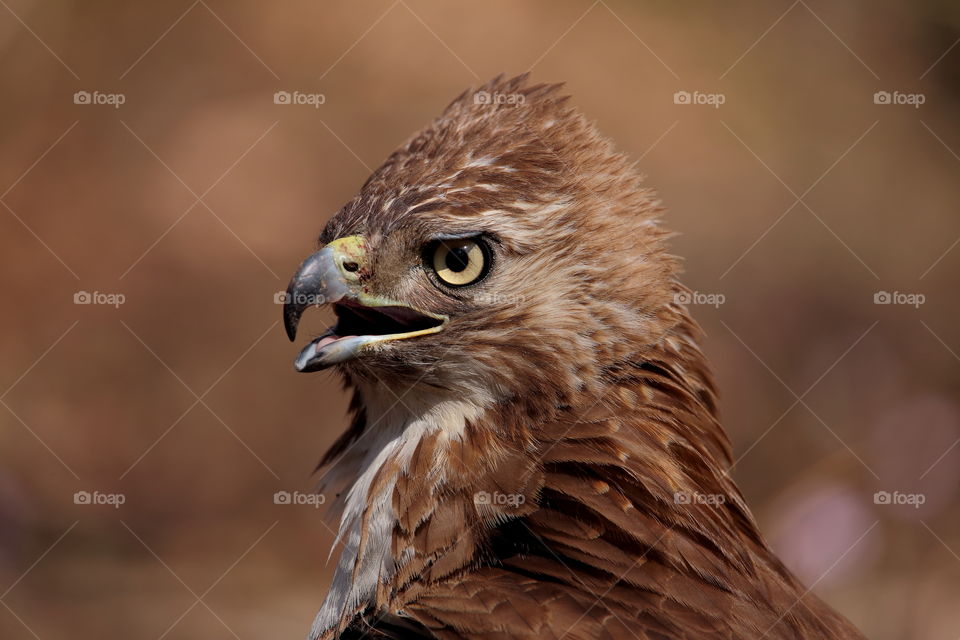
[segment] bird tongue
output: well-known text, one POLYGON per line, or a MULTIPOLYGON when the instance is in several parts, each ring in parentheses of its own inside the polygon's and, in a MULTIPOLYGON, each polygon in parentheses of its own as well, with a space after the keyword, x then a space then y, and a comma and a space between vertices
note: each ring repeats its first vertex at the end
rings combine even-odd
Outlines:
POLYGON ((356 337, 354 336, 345 336, 331 335, 327 335, 320 338, 313 343, 315 350, 318 351, 324 347, 335 342, 340 339, 345 338, 356 337))

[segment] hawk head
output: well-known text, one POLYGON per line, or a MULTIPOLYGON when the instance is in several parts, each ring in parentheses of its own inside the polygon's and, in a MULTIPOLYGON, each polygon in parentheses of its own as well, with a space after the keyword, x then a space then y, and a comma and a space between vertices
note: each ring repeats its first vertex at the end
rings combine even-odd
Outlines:
POLYGON ((728 471, 731 459, 728 439, 719 424, 711 375, 698 345, 699 331, 682 304, 686 291, 676 281, 677 261, 667 253, 656 201, 627 161, 558 95, 558 85, 530 85, 522 77, 495 81, 458 97, 441 116, 392 154, 325 227, 318 251, 305 260, 289 285, 283 318, 291 340, 307 307, 331 304, 338 322, 303 348, 295 363, 300 372, 336 366, 355 390, 352 425, 324 456, 323 487, 340 491, 331 503, 342 512, 338 540, 344 545, 330 591, 315 620, 311 638, 362 637, 372 630, 390 638, 695 637, 857 637, 856 630, 803 589, 767 547, 728 471))
POLYGON ((595 385, 603 370, 658 341, 676 318, 674 273, 677 262, 665 253, 653 194, 642 187, 629 162, 559 95, 560 85, 529 85, 524 76, 508 80, 497 79, 454 100, 436 120, 395 151, 327 225, 320 238, 321 250, 306 259, 290 284, 283 316, 288 334, 293 340, 302 312, 313 304, 332 304, 338 323, 306 346, 295 361, 298 371, 313 371, 337 365, 351 383, 373 382, 430 388, 439 393, 479 396, 495 401, 518 397, 552 406, 567 401, 570 393, 595 385))

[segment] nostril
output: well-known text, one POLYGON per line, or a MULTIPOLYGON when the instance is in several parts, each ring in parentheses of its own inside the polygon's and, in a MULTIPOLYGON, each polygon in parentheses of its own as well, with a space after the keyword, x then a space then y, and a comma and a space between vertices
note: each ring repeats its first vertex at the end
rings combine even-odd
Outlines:
POLYGON ((359 270, 359 264, 356 262, 350 261, 346 261, 342 263, 345 270, 349 272, 355 272, 359 270))

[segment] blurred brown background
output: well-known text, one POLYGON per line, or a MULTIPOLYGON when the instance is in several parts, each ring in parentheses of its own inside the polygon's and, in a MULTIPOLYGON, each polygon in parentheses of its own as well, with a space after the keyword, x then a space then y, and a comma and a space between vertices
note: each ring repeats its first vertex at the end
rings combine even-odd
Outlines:
POLYGON ((0 276, 0 636, 7 638, 301 638, 325 593, 332 534, 319 508, 273 504, 275 491, 310 491, 313 465, 344 424, 345 398, 332 374, 295 375, 274 299, 333 213, 399 142, 438 113, 456 94, 497 74, 532 70, 536 80, 566 82, 576 104, 635 159, 665 200, 695 305, 719 379, 725 423, 740 458, 734 471, 766 533, 794 571, 875 639, 956 638, 960 633, 960 356, 957 285, 960 262, 960 10, 954 2, 629 2, 625 0, 462 3, 414 0, 346 2, 188 0, 158 3, 4 0, 0 2, 0 249, 5 264, 0 276), (277 91, 322 94, 323 105, 274 103, 277 91))

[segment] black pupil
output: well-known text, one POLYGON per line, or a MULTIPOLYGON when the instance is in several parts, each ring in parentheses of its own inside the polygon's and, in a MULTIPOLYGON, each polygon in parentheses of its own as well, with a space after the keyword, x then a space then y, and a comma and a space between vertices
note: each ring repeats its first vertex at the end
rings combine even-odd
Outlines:
POLYGON ((469 263, 469 248, 466 246, 456 246, 449 249, 445 259, 445 264, 446 268, 453 272, 458 273, 464 271, 467 267, 469 263))

